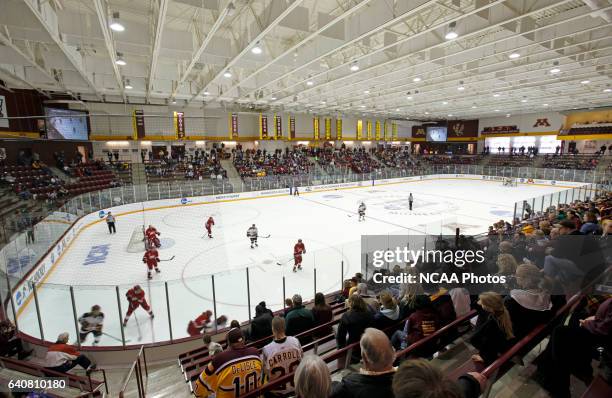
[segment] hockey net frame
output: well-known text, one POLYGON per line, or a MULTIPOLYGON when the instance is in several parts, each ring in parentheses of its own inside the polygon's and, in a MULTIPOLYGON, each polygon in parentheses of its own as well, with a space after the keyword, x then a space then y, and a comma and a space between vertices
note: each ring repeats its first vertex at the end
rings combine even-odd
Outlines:
POLYGON ((135 226, 130 238, 130 240, 127 246, 127 252, 131 253, 135 253, 144 252, 146 249, 146 241, 144 232, 145 230, 144 224, 135 226))
POLYGON ((505 177, 502 182, 502 184, 505 188, 506 186, 510 187, 517 187, 518 185, 518 181, 516 178, 510 177, 505 177))

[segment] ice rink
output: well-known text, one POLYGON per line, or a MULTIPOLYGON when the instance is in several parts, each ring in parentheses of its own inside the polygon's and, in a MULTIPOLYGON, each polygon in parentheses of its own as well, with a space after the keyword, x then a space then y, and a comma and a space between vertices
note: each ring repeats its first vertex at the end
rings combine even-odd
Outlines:
MULTIPOLYGON (((66 331, 75 336, 70 289, 65 285, 72 285, 77 315, 81 315, 95 304, 100 304, 106 317, 102 345, 118 345, 121 335, 118 295, 122 313, 126 311, 125 291, 137 283, 142 285, 155 314, 153 322, 142 309, 137 310, 125 329, 127 344, 169 340, 171 322, 173 339, 186 337, 187 323, 207 308, 213 310, 213 293, 216 303, 216 314, 243 321, 248 320, 247 273, 248 268, 251 309, 263 299, 274 310, 282 308, 284 277, 286 297, 300 292, 306 301, 315 295, 314 271, 316 267, 316 290, 326 293, 341 289, 341 280, 360 270, 360 237, 369 234, 452 234, 458 225, 464 234, 486 233, 487 226, 500 219, 511 220, 515 202, 567 189, 569 187, 520 184, 516 187, 504 187, 500 181, 472 179, 440 179, 396 183, 312 193, 302 191, 300 198, 283 195, 180 207, 162 208, 118 216, 116 234, 110 236, 104 222, 83 230, 71 244, 45 283, 38 290, 39 306, 46 339, 53 340, 57 334, 66 331), (142 253, 128 253, 127 248, 132 232, 144 223, 154 225, 161 233, 160 258, 173 260, 160 263, 161 272, 149 282, 146 277, 146 267, 142 262, 142 253), (292 250, 299 237, 307 248, 302 272, 292 273, 292 250), (260 234, 259 247, 251 249, 245 232, 252 223, 257 225, 260 234), (204 222, 211 214, 214 218, 213 239, 205 237, 204 222), (362 200, 367 206, 366 222, 358 222, 356 210, 362 200), (408 210, 408 193, 414 196, 413 211, 408 210)), ((35 306, 33 300, 25 308, 19 319, 20 327, 29 334, 40 336, 35 306)))

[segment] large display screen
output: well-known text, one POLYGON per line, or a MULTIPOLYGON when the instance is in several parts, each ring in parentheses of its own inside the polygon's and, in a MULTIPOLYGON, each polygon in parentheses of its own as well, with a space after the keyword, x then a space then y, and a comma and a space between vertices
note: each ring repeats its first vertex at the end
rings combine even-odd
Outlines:
POLYGON ((446 142, 447 140, 447 127, 427 127, 426 131, 427 137, 426 135, 426 140, 429 142, 446 142))
POLYGON ((88 125, 87 120, 88 114, 84 112, 66 109, 54 108, 45 107, 47 139, 54 139, 79 140, 88 140, 88 125))

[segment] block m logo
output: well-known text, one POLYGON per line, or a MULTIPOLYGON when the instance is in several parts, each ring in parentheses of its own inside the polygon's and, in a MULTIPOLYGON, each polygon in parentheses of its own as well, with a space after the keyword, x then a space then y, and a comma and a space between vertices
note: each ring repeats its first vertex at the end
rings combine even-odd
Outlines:
POLYGON ((541 119, 537 119, 537 120, 533 126, 534 127, 549 127, 551 126, 547 118, 543 118, 541 119))

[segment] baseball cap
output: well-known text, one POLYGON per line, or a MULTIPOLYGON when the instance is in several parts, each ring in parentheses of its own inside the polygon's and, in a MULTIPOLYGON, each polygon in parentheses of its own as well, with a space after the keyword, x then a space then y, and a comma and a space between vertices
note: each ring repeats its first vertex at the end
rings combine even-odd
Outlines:
POLYGON ((229 330, 226 337, 228 344, 233 344, 244 341, 244 337, 241 329, 239 328, 234 328, 229 330))

